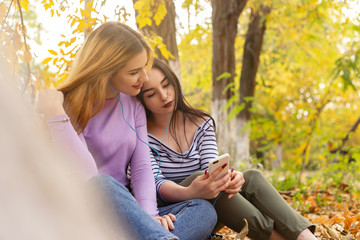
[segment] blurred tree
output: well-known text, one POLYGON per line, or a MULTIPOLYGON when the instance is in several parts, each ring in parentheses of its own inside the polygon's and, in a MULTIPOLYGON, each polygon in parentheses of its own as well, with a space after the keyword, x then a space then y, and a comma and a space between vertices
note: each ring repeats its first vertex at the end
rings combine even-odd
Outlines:
POLYGON ((237 133, 235 130, 237 125, 236 118, 226 121, 228 117, 230 110, 226 109, 227 101, 233 97, 233 93, 228 86, 234 84, 235 66, 235 41, 239 17, 246 4, 247 0, 226 1, 216 0, 211 0, 213 12, 212 15, 213 37, 212 70, 212 83, 213 87, 212 92, 212 115, 217 123, 217 131, 218 145, 220 152, 229 152, 233 159, 237 159, 237 148, 236 150, 237 133))
POLYGON ((168 63, 179 79, 181 79, 179 58, 178 53, 178 49, 176 39, 176 30, 175 21, 176 13, 174 4, 172 0, 162 0, 158 1, 148 0, 133 0, 136 17, 137 26, 145 36, 147 36, 149 41, 156 44, 153 44, 156 56, 168 63))
POLYGON ((266 18, 270 11, 270 7, 260 3, 260 6, 256 6, 256 8, 251 8, 250 21, 246 35, 243 53, 243 58, 240 79, 240 87, 239 91, 240 95, 240 99, 239 106, 240 104, 237 126, 239 130, 237 132, 238 136, 237 145, 237 156, 236 160, 238 165, 242 161, 250 159, 250 130, 247 125, 251 117, 251 111, 250 111, 255 93, 256 81, 256 77, 258 69, 260 53, 262 48, 264 35, 266 28, 266 18))

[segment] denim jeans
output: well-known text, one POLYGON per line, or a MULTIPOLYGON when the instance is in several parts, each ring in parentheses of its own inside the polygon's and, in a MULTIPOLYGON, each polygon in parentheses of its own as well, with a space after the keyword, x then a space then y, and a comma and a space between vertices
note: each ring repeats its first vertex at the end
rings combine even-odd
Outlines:
POLYGON ((171 213, 176 216, 176 220, 174 223, 175 229, 171 232, 182 240, 197 240, 206 239, 210 235, 216 224, 217 220, 217 215, 215 210, 213 206, 207 201, 203 199, 193 199, 184 201, 172 204, 159 208, 159 212, 160 216, 165 215, 171 213))
POLYGON ((208 201, 200 199, 194 199, 173 204, 159 208, 159 212, 160 216, 171 213, 177 217, 174 223, 175 230, 169 232, 159 223, 152 217, 143 210, 132 195, 127 188, 115 179, 107 175, 97 175, 88 181, 96 183, 104 192, 109 201, 110 209, 114 214, 116 219, 119 223, 127 232, 127 238, 131 235, 130 239, 149 240, 164 240, 173 239, 190 240, 205 239, 211 232, 217 221, 217 216, 214 208, 208 201))

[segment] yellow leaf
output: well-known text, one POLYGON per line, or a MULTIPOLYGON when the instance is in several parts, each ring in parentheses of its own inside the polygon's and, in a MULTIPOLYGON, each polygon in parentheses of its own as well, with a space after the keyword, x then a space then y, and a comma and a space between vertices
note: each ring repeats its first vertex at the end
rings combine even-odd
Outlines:
POLYGON ((50 75, 45 74, 44 77, 44 82, 46 87, 50 87, 51 86, 51 82, 49 76, 50 75))
POLYGON ((28 0, 21 0, 20 2, 20 6, 26 10, 27 13, 29 9, 28 10, 29 2, 28 0))
POLYGON ((147 25, 146 23, 146 19, 138 17, 136 18, 139 25, 139 27, 140 29, 147 25))
POLYGON ((91 1, 86 4, 86 8, 89 8, 93 5, 93 1, 91 1))
POLYGON ((31 61, 32 57, 32 56, 29 49, 27 49, 24 54, 24 62, 27 63, 31 61))
POLYGON ((143 8, 145 4, 146 3, 142 0, 140 0, 136 2, 133 6, 135 10, 139 10, 143 8))
POLYGON ((50 53, 54 55, 57 55, 57 52, 53 50, 48 50, 49 52, 50 53))
POLYGON ((42 61, 42 64, 46 64, 53 59, 50 57, 47 58, 42 61))
POLYGON ((83 32, 83 31, 86 26, 87 25, 83 22, 80 22, 77 29, 81 32, 83 32))
POLYGON ((87 18, 91 18, 91 12, 90 11, 86 9, 84 13, 85 17, 87 18))
POLYGON ((74 37, 70 40, 70 44, 74 43, 76 41, 76 37, 74 37))
POLYGON ((159 6, 156 13, 155 12, 154 20, 156 25, 159 25, 166 15, 167 14, 167 10, 164 2, 162 2, 159 6))
POLYGON ((151 26, 152 24, 152 22, 150 18, 146 18, 145 21, 148 26, 151 26))
POLYGON ((71 23, 71 26, 72 28, 75 23, 76 21, 74 18, 71 23))
POLYGON ((51 8, 51 4, 46 3, 45 5, 44 3, 44 6, 45 10, 49 10, 47 9, 51 8))

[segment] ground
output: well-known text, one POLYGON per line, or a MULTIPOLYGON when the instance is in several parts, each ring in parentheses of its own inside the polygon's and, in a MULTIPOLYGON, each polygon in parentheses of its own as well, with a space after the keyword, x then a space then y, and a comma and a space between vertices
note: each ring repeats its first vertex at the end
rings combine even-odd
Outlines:
MULTIPOLYGON (((320 240, 351 240, 360 239, 360 204, 358 194, 350 193, 345 183, 327 190, 311 191, 307 192, 302 190, 300 194, 296 190, 280 192, 284 199, 310 221, 316 225, 316 229, 315 236, 320 240)), ((226 227, 225 227, 218 232, 219 236, 212 238, 214 239, 230 240, 241 239, 250 240, 250 238, 239 238, 237 233, 226 227)))

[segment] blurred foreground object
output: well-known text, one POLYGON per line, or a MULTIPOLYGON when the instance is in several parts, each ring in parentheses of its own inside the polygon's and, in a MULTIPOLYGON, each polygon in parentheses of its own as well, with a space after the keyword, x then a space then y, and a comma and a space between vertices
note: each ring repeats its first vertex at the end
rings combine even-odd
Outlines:
POLYGON ((98 191, 85 186, 84 182, 80 180, 74 172, 77 166, 71 165, 71 157, 63 155, 50 144, 51 142, 41 125, 33 106, 24 100, 19 88, 15 88, 15 83, 10 78, 7 63, 0 59, 0 187, 1 196, 0 201, 0 239, 5 240, 51 240, 94 239, 98 240, 119 238, 119 232, 124 238, 129 239, 118 226, 109 226, 114 222, 111 218, 107 219, 106 210, 100 207, 100 201, 98 191), (120 230, 115 233, 114 229, 120 230))

